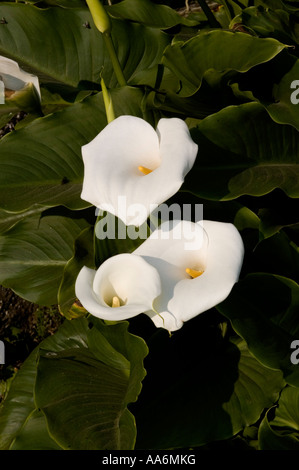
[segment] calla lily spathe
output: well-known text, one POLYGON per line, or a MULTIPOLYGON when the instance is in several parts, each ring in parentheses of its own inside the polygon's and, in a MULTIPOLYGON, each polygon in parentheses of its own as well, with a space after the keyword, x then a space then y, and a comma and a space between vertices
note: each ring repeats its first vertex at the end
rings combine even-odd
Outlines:
POLYGON ((85 309, 93 315, 102 319, 115 321, 127 319, 137 315, 153 307, 153 301, 161 292, 161 284, 160 277, 156 269, 145 261, 143 258, 133 254, 119 254, 108 259, 101 265, 97 271, 86 267, 82 268, 77 278, 75 286, 76 295, 85 309))
POLYGON ((96 272, 84 267, 79 274, 76 283, 76 295, 84 307, 92 314, 106 320, 124 320, 143 312, 149 316, 156 326, 172 331, 180 329, 184 322, 217 305, 228 296, 233 286, 237 282, 242 265, 244 253, 244 247, 240 234, 232 224, 209 221, 203 221, 196 223, 185 221, 174 221, 164 223, 142 244, 131 254, 118 255, 107 260, 96 272), (114 297, 120 299, 119 307, 113 308, 114 297))
POLYGON ((162 287, 161 295, 155 300, 152 311, 144 312, 149 315, 157 327, 163 327, 170 331, 174 331, 182 327, 183 323, 219 304, 228 296, 233 286, 238 280, 244 256, 244 247, 242 239, 238 231, 233 224, 205 220, 197 223, 182 221, 165 222, 133 253, 140 256, 159 271, 162 287), (165 233, 169 235, 165 241, 165 233), (176 233, 182 235, 177 237, 176 233))
POLYGON ((19 67, 18 63, 14 61, 3 56, 0 56, 0 81, 3 83, 6 94, 8 98, 13 94, 22 90, 30 84, 32 84, 39 99, 40 99, 41 95, 40 91, 39 80, 37 76, 31 74, 26 72, 19 67))
POLYGON ((84 164, 84 177, 81 198, 89 202, 100 209, 107 211, 118 217, 127 225, 139 226, 143 224, 152 210, 175 194, 180 188, 186 175, 193 166, 197 153, 198 147, 192 140, 186 123, 179 118, 161 119, 158 123, 156 132, 151 125, 141 118, 125 115, 117 118, 111 122, 89 143, 82 147, 82 153, 84 164), (119 203, 120 198, 125 198, 125 205, 119 203))

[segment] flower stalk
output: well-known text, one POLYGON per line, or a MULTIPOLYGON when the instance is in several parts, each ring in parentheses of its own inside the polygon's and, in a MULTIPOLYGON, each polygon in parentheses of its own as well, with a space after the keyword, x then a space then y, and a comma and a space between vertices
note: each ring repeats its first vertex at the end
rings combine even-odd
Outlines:
POLYGON ((125 86, 128 84, 127 83, 120 65, 115 49, 110 32, 104 32, 103 36, 111 61, 117 80, 120 86, 125 86))
POLYGON ((88 6, 92 16, 94 23, 98 30, 102 33, 106 33, 111 31, 111 24, 110 19, 105 10, 100 0, 86 0, 86 2, 88 6))
POLYGON ((112 101, 111 96, 107 89, 104 81, 102 77, 101 79, 101 85, 106 114, 108 123, 112 122, 115 118, 114 110, 112 101))
POLYGON ((110 19, 103 6, 100 0, 86 0, 89 9, 96 27, 103 34, 103 38, 110 57, 111 62, 118 82, 120 86, 126 86, 127 84, 117 56, 111 35, 111 28, 112 28, 110 19))

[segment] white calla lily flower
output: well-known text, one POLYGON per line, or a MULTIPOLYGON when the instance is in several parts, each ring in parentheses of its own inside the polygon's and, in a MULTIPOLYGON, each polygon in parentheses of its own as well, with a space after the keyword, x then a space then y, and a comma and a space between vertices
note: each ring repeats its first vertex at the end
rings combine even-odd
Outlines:
POLYGON ((109 212, 118 217, 127 225, 141 226, 149 215, 157 206, 171 197, 180 189, 186 175, 193 166, 197 154, 198 146, 193 142, 186 124, 183 120, 177 118, 161 119, 158 123, 156 132, 151 125, 141 118, 125 115, 117 118, 111 122, 89 143, 82 147, 82 153, 84 164, 84 177, 81 198, 89 202, 100 209, 109 212), (119 197, 125 198, 126 204, 119 204, 119 197))
POLYGON ((26 72, 19 67, 18 63, 14 61, 3 56, 0 56, 0 80, 3 84, 5 92, 8 98, 12 94, 19 91, 24 89, 28 84, 32 84, 40 100, 41 95, 38 77, 26 72))
POLYGON ((83 307, 93 315, 106 320, 125 320, 144 312, 150 317, 156 326, 172 331, 180 329, 185 322, 219 304, 228 296, 233 286, 238 280, 244 256, 244 247, 241 236, 235 226, 229 223, 214 222, 205 220, 197 223, 182 221, 165 222, 142 244, 131 254, 117 255, 105 261, 97 271, 84 267, 80 272, 76 282, 76 294, 83 307))
POLYGON ((108 259, 96 270, 84 267, 80 271, 76 281, 75 288, 76 295, 83 306, 90 314, 105 320, 115 321, 127 319, 137 315, 149 309, 152 309, 155 298, 159 296, 161 292, 161 284, 159 275, 156 269, 145 261, 143 258, 133 254, 119 254, 108 259))
POLYGON ((175 331, 182 327, 183 323, 215 306, 224 300, 229 294, 233 286, 238 280, 244 256, 244 246, 239 232, 233 224, 209 221, 205 220, 197 223, 183 221, 165 222, 141 245, 133 253, 140 256, 157 269, 160 275, 162 286, 161 295, 155 300, 153 310, 144 313, 149 315, 157 327, 163 327, 170 331, 175 331), (174 236, 175 231, 181 233, 181 238, 174 236), (169 240, 164 240, 167 233, 169 240))

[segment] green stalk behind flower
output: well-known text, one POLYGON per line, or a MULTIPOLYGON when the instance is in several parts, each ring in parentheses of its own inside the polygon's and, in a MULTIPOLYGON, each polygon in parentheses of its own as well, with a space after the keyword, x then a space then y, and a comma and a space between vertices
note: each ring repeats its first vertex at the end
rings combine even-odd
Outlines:
POLYGON ((111 24, 110 19, 103 6, 100 0, 86 0, 88 6, 92 16, 94 23, 98 30, 102 33, 111 61, 116 77, 120 86, 126 86, 127 84, 116 53, 112 39, 111 34, 111 24))
POLYGON ((109 123, 115 119, 115 116, 111 96, 107 89, 104 81, 102 77, 101 79, 101 84, 104 102, 107 119, 108 123, 109 123))

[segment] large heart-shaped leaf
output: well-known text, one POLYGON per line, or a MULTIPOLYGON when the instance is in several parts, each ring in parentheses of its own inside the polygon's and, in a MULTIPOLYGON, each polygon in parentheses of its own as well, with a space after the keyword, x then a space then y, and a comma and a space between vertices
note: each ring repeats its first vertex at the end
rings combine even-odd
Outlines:
POLYGON ((235 285, 229 297, 216 308, 230 320, 234 328, 246 341, 251 352, 264 364, 268 367, 281 370, 287 383, 298 386, 299 382, 299 367, 291 362, 292 351, 291 346, 292 342, 297 339, 299 330, 298 321, 299 297, 299 285, 288 278, 271 274, 256 273, 247 276, 235 285))
MULTIPOLYGON (((37 204, 48 206, 62 205, 76 209, 91 205, 80 198, 83 178, 83 163, 81 153, 81 146, 92 140, 107 124, 107 120, 101 92, 64 110, 36 120, 26 127, 4 137, 0 142, 0 163, 1 167, 0 180, 0 207, 8 211, 19 212, 37 204)), ((128 87, 110 91, 116 116, 124 114, 131 114, 142 117, 141 104, 143 96, 141 90, 128 87)))
POLYGON ((180 42, 175 43, 167 47, 164 53, 162 62, 172 71, 175 76, 181 80, 182 86, 180 93, 181 96, 188 96, 193 94, 201 85, 202 80, 209 72, 209 81, 218 83, 223 75, 230 71, 245 72, 257 65, 270 60, 282 51, 286 46, 276 40, 269 38, 259 38, 242 33, 234 33, 229 31, 217 30, 204 32, 184 43, 180 42))
POLYGON ((228 200, 233 199, 245 194, 259 196, 266 194, 276 188, 281 188, 289 197, 299 197, 299 161, 298 157, 299 145, 298 132, 290 126, 275 124, 260 103, 248 103, 238 106, 230 106, 213 115, 209 116, 200 122, 192 133, 193 138, 199 146, 198 156, 192 171, 188 174, 182 189, 188 190, 208 199, 228 200))
MULTIPOLYGON (((93 87, 100 82, 100 74, 105 80, 106 86, 112 87, 118 84, 101 34, 95 27, 90 13, 87 7, 82 9, 67 9, 57 8, 39 9, 32 5, 7 3, 1 5, 1 14, 5 19, 6 23, 0 26, 0 54, 12 58, 21 64, 24 69, 28 68, 35 73, 44 81, 57 81, 75 87, 89 83, 93 87)), ((159 62, 164 49, 170 40, 169 36, 156 29, 148 28, 138 24, 127 23, 117 20, 112 20, 112 36, 119 60, 126 79, 130 80, 135 73, 145 71, 159 62)))
POLYGON ((73 256, 74 242, 77 237, 89 224, 85 217, 85 213, 74 213, 67 211, 51 210, 44 213, 26 217, 15 225, 0 238, 0 281, 3 286, 13 289, 16 293, 30 301, 44 305, 49 305, 57 303, 57 291, 60 284, 64 268, 69 260, 73 256))
POLYGON ((144 377, 143 359, 147 353, 147 348, 143 340, 127 332, 128 324, 123 322, 115 325, 109 325, 90 318, 86 319, 66 320, 55 334, 45 339, 28 357, 13 381, 8 394, 0 410, 0 448, 18 450, 55 450, 60 448, 91 449, 130 449, 134 446, 136 429, 133 417, 127 408, 127 404, 136 400, 141 388, 141 382, 144 377), (37 410, 35 401, 42 411, 37 410), (36 395, 34 400, 35 383, 36 395))
POLYGON ((189 448, 232 437, 238 432, 258 419, 264 407, 271 406, 276 400, 283 383, 281 374, 266 368, 253 358, 248 351, 244 342, 232 342, 227 338, 223 339, 220 328, 216 325, 214 313, 210 311, 186 323, 182 329, 176 332, 169 338, 167 332, 160 330, 148 340, 149 354, 144 362, 147 372, 142 391, 136 404, 129 406, 136 418, 138 434, 136 448, 149 449, 189 448))
POLYGON ((67 323, 64 330, 64 336, 52 341, 41 347, 36 382, 35 397, 37 405, 45 414, 51 435, 63 448, 76 450, 123 449, 128 450, 134 448, 136 429, 134 418, 127 408, 127 404, 137 399, 145 373, 142 363, 147 351, 144 341, 128 333, 127 328, 128 324, 123 322, 113 325, 107 325, 97 321, 81 319, 70 322, 79 322, 80 329, 78 336, 72 340, 77 344, 72 346, 69 342, 67 323))

